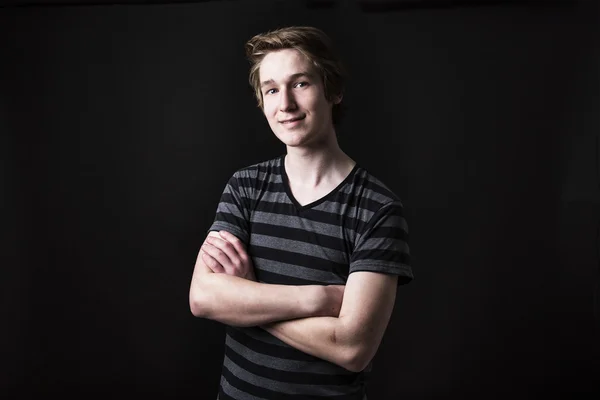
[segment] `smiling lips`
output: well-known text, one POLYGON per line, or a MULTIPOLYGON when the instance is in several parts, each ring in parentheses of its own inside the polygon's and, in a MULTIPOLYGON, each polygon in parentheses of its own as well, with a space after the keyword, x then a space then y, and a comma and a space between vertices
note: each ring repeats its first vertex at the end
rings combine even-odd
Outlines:
POLYGON ((304 116, 300 117, 298 117, 286 120, 280 121, 280 123, 285 124, 293 123, 294 122, 304 119, 304 116))

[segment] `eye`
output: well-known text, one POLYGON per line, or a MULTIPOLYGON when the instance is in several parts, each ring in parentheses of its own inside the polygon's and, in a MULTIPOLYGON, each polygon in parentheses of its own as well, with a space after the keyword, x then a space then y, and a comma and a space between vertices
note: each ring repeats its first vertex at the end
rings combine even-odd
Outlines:
POLYGON ((274 89, 268 89, 266 92, 265 90, 265 94, 272 94, 278 89, 276 89, 272 88, 274 89))
POLYGON ((308 82, 299 82, 295 84, 295 87, 300 87, 302 84, 302 87, 308 86, 308 82))

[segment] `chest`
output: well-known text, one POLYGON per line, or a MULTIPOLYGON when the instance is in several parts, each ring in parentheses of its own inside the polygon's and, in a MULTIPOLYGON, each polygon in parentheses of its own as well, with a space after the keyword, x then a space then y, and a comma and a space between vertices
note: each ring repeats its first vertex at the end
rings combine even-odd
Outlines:
POLYGON ((302 209, 288 201, 280 202, 265 202, 252 213, 250 224, 249 253, 252 258, 257 278, 261 282, 277 284, 344 284, 348 278, 355 234, 348 223, 349 219, 342 207, 327 208, 324 203, 321 208, 302 209))

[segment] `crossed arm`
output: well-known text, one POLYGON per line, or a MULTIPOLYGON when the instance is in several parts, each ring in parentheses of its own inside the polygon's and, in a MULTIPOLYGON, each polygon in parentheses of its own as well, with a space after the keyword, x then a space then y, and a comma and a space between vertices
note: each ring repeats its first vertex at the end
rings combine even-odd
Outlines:
POLYGON ((194 315, 234 325, 251 326, 260 326, 292 347, 355 372, 363 370, 376 353, 392 313, 396 291, 396 277, 372 272, 355 272, 350 275, 345 286, 297 286, 262 284, 255 281, 251 261, 243 245, 235 236, 222 231, 219 235, 212 232, 200 251, 197 260, 190 290, 190 306, 194 315))
POLYGON ((315 316, 337 316, 340 310, 343 293, 343 286, 330 286, 314 285, 300 286, 278 285, 259 283, 255 281, 252 263, 242 243, 233 235, 224 233, 229 242, 215 232, 210 233, 198 254, 192 278, 189 295, 190 309, 195 316, 213 320, 234 326, 258 326, 272 322, 315 316), (228 256, 216 247, 210 246, 210 241, 220 246, 227 243, 228 256), (219 259, 218 263, 207 251, 219 259))

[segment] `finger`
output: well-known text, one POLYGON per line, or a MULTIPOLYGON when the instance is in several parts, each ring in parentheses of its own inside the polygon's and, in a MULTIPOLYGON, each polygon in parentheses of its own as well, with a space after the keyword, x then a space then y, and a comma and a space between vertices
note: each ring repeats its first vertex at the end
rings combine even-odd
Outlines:
MULTIPOLYGON (((228 265, 237 265, 241 259, 238 253, 231 243, 225 240, 218 238, 214 237, 210 237, 205 241, 211 245, 223 252, 227 256, 229 260, 228 265)), ((227 267, 227 265, 223 264, 224 267, 227 267)))
POLYGON ((223 273, 224 269, 222 265, 210 255, 203 251, 202 250, 201 255, 202 259, 207 266, 215 273, 223 273))
POLYGON ((211 244, 206 241, 202 247, 202 250, 205 252, 218 262, 222 267, 226 269, 231 264, 231 260, 229 258, 226 253, 211 244))
POLYGON ((238 254, 242 257, 242 255, 247 256, 246 248, 243 242, 236 237, 236 236, 232 234, 227 231, 219 231, 219 234, 233 246, 238 254))

